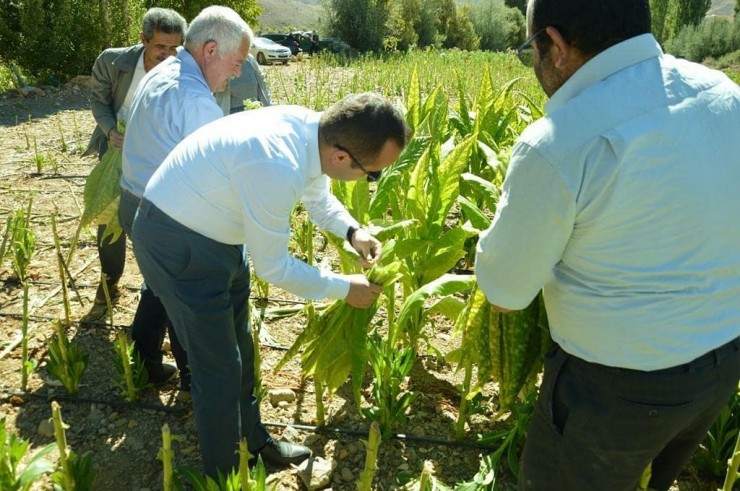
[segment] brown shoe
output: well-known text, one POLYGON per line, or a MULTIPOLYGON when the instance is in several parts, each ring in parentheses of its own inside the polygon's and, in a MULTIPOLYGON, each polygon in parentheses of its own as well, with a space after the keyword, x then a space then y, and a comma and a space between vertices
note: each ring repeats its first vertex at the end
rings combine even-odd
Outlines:
MULTIPOLYGON (((116 282, 108 285, 108 291, 110 298, 111 304, 116 304, 121 296, 121 293, 116 282)), ((99 284, 97 289, 94 303, 97 305, 107 305, 105 294, 102 282, 99 284)))

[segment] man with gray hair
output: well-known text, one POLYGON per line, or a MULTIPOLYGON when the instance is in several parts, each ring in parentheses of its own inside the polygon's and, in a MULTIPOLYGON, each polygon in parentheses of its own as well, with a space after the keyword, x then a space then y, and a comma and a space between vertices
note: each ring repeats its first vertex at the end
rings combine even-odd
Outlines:
MULTIPOLYGON (((176 54, 176 49, 183 41, 187 25, 183 17, 172 9, 150 8, 143 17, 139 44, 127 47, 106 49, 97 58, 92 70, 92 87, 91 108, 97 124, 84 155, 97 154, 100 159, 110 146, 121 150, 124 137, 117 129, 117 119, 125 119, 130 108, 135 90, 145 74, 169 56, 176 54)), ((122 233, 116 241, 104 237, 105 225, 98 227, 97 244, 102 274, 106 280, 111 299, 115 301, 119 298, 118 282, 123 273, 126 253, 126 235, 122 233)), ((84 318, 88 321, 96 321, 104 318, 107 308, 102 282, 98 287, 93 308, 84 318)))
POLYGON ((237 462, 237 442, 245 436, 250 452, 260 456, 267 465, 278 468, 300 463, 312 454, 307 447, 273 439, 261 422, 258 402, 255 396, 255 355, 249 325, 249 255, 257 276, 289 292, 310 299, 341 298, 354 307, 367 308, 378 298, 383 286, 371 284, 363 274, 343 275, 315 268, 289 254, 291 212, 300 200, 316 225, 346 239, 359 254, 361 264, 368 267, 381 256, 381 244, 355 220, 330 191, 330 178, 346 181, 379 179, 381 171, 393 163, 410 140, 410 130, 398 108, 374 92, 347 96, 321 113, 297 106, 279 105, 234 114, 200 128, 175 148, 149 181, 133 226, 133 245, 141 270, 165 304, 191 361, 193 409, 205 471, 212 476, 228 473, 237 462))
MULTIPOLYGON (((202 10, 190 24, 183 48, 178 49, 176 56, 169 58, 144 78, 134 97, 123 149, 121 189, 121 200, 119 208, 119 222, 126 233, 130 233, 137 207, 149 179, 172 149, 188 135, 200 127, 224 115, 212 93, 225 90, 230 78, 239 75, 253 37, 251 29, 235 11, 227 7, 212 6, 202 10)), ((151 378, 168 379, 175 375, 175 367, 162 363, 162 347, 165 331, 169 330, 171 342, 176 337, 163 306, 145 283, 132 327, 132 338, 151 378)), ((189 373, 185 351, 177 350, 173 341, 173 354, 181 373, 181 388, 189 391, 189 373)))

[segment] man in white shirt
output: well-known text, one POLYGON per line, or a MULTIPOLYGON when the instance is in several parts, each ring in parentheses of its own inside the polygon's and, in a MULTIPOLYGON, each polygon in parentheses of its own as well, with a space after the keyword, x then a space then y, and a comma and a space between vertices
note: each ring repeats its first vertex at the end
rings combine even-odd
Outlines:
POLYGON ((514 146, 494 222, 479 240, 475 269, 480 287, 492 304, 510 311, 526 307, 542 288, 555 349, 545 359, 545 371, 523 454, 519 480, 520 490, 635 490, 642 472, 652 463, 651 489, 668 490, 737 386, 740 369, 740 210, 736 184, 740 181, 740 88, 720 72, 664 54, 652 34, 647 0, 530 0, 528 7, 528 38, 518 51, 521 60, 531 66, 548 97, 547 115, 527 128, 514 146))
MULTIPOLYGON (((164 61, 145 76, 135 94, 131 109, 123 150, 119 222, 126 233, 130 233, 137 207, 149 179, 172 149, 188 135, 198 128, 224 115, 212 92, 224 91, 230 78, 239 75, 253 35, 248 25, 229 7, 213 6, 204 9, 193 19, 187 32, 183 48, 178 48, 176 55, 164 61)), ((145 283, 132 327, 132 337, 151 379, 162 381, 173 377, 176 371, 174 366, 163 364, 161 348, 165 333, 169 329, 172 351, 179 369, 182 389, 189 390, 189 376, 186 353, 182 349, 161 302, 145 283)))
POLYGON ((163 301, 188 352, 192 374, 192 400, 206 474, 226 473, 237 463, 235 452, 239 439, 246 436, 250 452, 261 455, 266 464, 285 466, 305 460, 311 453, 307 448, 273 440, 262 425, 254 393, 254 349, 248 323, 249 272, 247 250, 259 277, 294 294, 311 299, 342 298, 355 307, 368 308, 383 289, 368 282, 364 275, 342 275, 312 267, 289 255, 290 215, 297 202, 301 200, 313 221, 321 228, 347 238, 367 264, 379 257, 382 245, 365 231, 329 191, 330 180, 378 179, 380 171, 396 160, 409 139, 409 129, 399 111, 379 95, 369 93, 346 97, 321 114, 298 106, 273 106, 231 115, 200 128, 177 146, 149 181, 133 227, 134 247, 142 272, 163 301))
MULTIPOLYGON (((175 54, 184 37, 187 25, 184 18, 172 9, 152 8, 144 14, 140 36, 141 43, 125 48, 110 48, 103 51, 96 60, 92 71, 91 108, 97 124, 84 155, 97 154, 100 159, 109 146, 122 149, 124 135, 117 130, 117 119, 126 120, 136 88, 145 74, 169 56, 175 54)), ((111 241, 109 237, 103 239, 105 228, 104 224, 98 228, 97 244, 102 273, 106 278, 108 290, 112 300, 116 301, 119 296, 118 282, 123 273, 126 253, 126 234, 122 233, 116 241, 111 241)), ((84 319, 96 322, 105 316, 107 309, 102 282, 97 288, 94 307, 84 319)))

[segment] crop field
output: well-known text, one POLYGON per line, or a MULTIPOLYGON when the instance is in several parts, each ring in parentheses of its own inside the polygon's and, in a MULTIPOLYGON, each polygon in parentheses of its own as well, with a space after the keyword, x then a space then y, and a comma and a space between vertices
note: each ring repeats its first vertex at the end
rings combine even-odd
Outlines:
MULTIPOLYGON (((488 54, 453 51, 346 60, 323 57, 263 68, 275 102, 321 109, 349 93, 374 90, 394 100, 403 109, 415 135, 410 145, 378 182, 334 183, 333 190, 355 217, 385 242, 383 262, 367 274, 387 286, 378 304, 363 312, 327 302, 307 303, 254 277, 252 284, 252 329, 259 343, 261 415, 272 435, 307 444, 316 456, 313 470, 291 469, 252 478, 267 481, 254 489, 434 489, 515 489, 518 457, 538 379, 538 362, 502 367, 490 353, 508 353, 513 347, 491 341, 504 322, 492 312, 476 288, 472 267, 476 238, 491 222, 513 142, 529 123, 541 116, 545 98, 534 77, 511 53, 488 54)), ((84 320, 91 307, 100 273, 93 227, 79 227, 85 181, 98 159, 81 156, 95 125, 88 105, 89 81, 83 76, 65 86, 28 96, 0 95, 0 223, 4 236, 0 260, 0 449, 8 433, 31 443, 18 471, 30 468, 30 455, 47 448, 29 489, 69 489, 72 473, 78 480, 75 490, 146 491, 162 489, 172 466, 175 479, 201 490, 186 469, 201 467, 189 397, 174 384, 156 388, 135 386, 136 366, 129 361, 126 335, 137 305, 142 279, 129 245, 121 297, 107 318, 84 320), (52 407, 57 407, 67 430, 53 424, 52 407), (171 439, 162 451, 164 424, 171 439), (50 446, 64 437, 67 446, 50 446)), ((348 273, 360 271, 342 239, 319 232, 298 206, 292 218, 292 252, 310 264, 348 273)), ((714 464, 714 476, 707 472, 717 451, 710 446, 702 454, 706 464, 689 466, 673 490, 708 491, 720 488, 725 463, 714 464)), ((543 310, 536 301, 515 320, 535 335, 521 341, 537 359, 549 341, 543 310)), ((0 490, 8 472, 0 466, 0 490)))

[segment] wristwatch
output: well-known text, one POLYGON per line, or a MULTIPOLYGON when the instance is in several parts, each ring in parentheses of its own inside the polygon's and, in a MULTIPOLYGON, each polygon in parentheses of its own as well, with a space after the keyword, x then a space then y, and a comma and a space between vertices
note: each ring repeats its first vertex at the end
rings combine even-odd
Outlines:
POLYGON ((346 240, 350 243, 348 244, 352 245, 352 238, 354 234, 358 229, 358 227, 350 226, 347 231, 346 236, 346 240))

